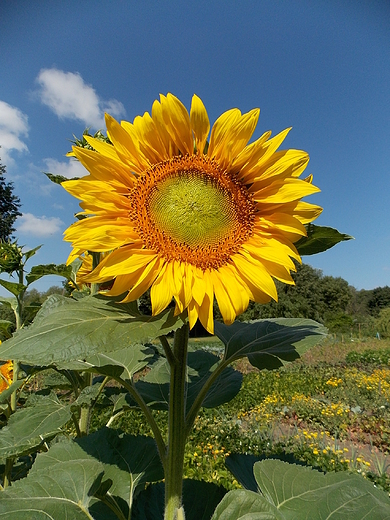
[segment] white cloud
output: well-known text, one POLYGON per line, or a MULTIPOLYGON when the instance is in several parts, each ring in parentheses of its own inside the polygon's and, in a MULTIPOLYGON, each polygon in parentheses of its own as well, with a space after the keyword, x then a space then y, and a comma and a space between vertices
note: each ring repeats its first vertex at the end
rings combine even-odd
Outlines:
POLYGON ((52 158, 47 158, 43 160, 46 165, 47 172, 56 175, 61 175, 69 179, 76 177, 82 177, 89 174, 88 172, 83 166, 80 162, 73 158, 72 158, 66 162, 62 162, 52 158))
POLYGON ((18 233, 31 236, 42 237, 46 237, 60 232, 64 225, 60 218, 56 217, 48 217, 44 216, 38 217, 30 213, 25 213, 17 219, 16 224, 16 228, 18 233))
POLYGON ((9 154, 14 150, 20 152, 24 152, 28 151, 27 145, 23 142, 22 138, 28 136, 28 117, 21 110, 5 102, 0 100, 0 155, 2 164, 9 165, 13 163, 13 160, 9 154))
POLYGON ((125 114, 123 104, 114 99, 105 101, 100 98, 93 87, 85 83, 83 79, 79 73, 66 72, 54 68, 41 70, 36 80, 39 85, 38 94, 42 103, 49 107, 59 118, 65 118, 78 120, 83 122, 87 127, 91 126, 96 129, 104 128, 104 112, 106 111, 115 117, 119 117, 125 114))

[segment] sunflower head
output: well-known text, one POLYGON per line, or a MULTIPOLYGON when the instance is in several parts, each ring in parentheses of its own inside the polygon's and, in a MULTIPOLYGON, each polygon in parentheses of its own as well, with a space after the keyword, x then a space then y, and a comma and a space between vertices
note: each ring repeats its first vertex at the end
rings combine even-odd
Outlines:
POLYGON ((307 153, 299 150, 278 150, 289 129, 272 138, 269 131, 248 145, 260 116, 258 108, 244 114, 237 109, 228 110, 217 119, 211 130, 206 110, 199 97, 193 96, 190 113, 174 95, 168 94, 153 103, 151 114, 136 117, 132 123, 126 121, 118 122, 106 114, 108 142, 89 136, 85 136, 89 149, 74 146, 73 152, 90 173, 86 178, 62 183, 65 189, 80 199, 84 217, 65 231, 65 239, 73 243, 74 251, 69 260, 85 251, 105 252, 105 257, 91 273, 83 276, 83 281, 99 283, 113 279, 114 283, 107 294, 114 296, 127 293, 124 301, 136 300, 150 287, 153 314, 159 314, 174 298, 177 314, 187 310, 191 328, 199 320, 208 331, 213 332, 213 302, 215 296, 225 323, 232 323, 237 315, 244 312, 250 300, 266 303, 277 296, 274 279, 293 284, 290 272, 296 268, 293 259, 301 261, 293 242, 306 234, 304 224, 311 222, 320 214, 321 208, 302 201, 303 197, 319 191, 312 183, 311 176, 300 180, 309 160, 307 153))
POLYGON ((7 361, 7 362, 0 366, 0 392, 2 392, 8 388, 12 382, 13 380, 13 362, 11 361, 7 361))

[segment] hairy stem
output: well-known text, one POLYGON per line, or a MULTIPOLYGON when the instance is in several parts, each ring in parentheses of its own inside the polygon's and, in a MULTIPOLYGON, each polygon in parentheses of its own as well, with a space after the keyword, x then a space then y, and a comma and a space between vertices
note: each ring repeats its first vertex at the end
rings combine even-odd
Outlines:
POLYGON ((187 324, 175 332, 173 351, 173 356, 170 363, 170 388, 168 422, 168 439, 167 462, 165 474, 165 520, 178 520, 179 517, 183 518, 182 499, 183 470, 185 445, 186 441, 185 420, 186 384, 187 358, 189 328, 187 324))

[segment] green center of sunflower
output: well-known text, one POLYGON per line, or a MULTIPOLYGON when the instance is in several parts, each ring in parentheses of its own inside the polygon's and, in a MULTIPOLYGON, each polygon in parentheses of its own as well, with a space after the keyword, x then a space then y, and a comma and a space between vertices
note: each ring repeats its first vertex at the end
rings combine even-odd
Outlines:
POLYGON ((149 212, 150 216, 158 228, 171 237, 175 242, 185 244, 190 247, 209 246, 217 246, 234 228, 234 219, 235 215, 234 206, 228 192, 222 189, 216 181, 195 171, 187 171, 167 178, 157 183, 149 198, 149 212))
POLYGON ((129 194, 129 217, 135 230, 143 242, 146 249, 153 250, 168 261, 176 260, 190 263, 202 269, 217 268, 229 262, 231 255, 238 251, 242 243, 252 235, 255 210, 255 205, 246 187, 220 167, 216 161, 204 155, 186 155, 176 157, 153 166, 137 179, 137 184, 129 194))

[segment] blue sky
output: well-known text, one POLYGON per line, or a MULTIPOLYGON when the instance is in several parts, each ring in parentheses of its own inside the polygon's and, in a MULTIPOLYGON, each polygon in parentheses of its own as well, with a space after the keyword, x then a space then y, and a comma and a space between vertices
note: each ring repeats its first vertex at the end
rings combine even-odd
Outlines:
MULTIPOLYGON (((358 289, 390 285, 390 229, 389 225, 390 149, 390 5, 388 1, 333 0, 213 1, 79 1, 3 0, 0 5, 0 157, 22 203, 23 216, 17 221, 17 239, 30 248, 44 244, 31 263, 64 263, 71 247, 62 241, 62 233, 73 221, 79 204, 59 186, 53 184, 42 174, 42 170, 71 177, 82 173, 81 166, 65 157, 73 134, 80 136, 85 127, 104 128, 103 115, 106 110, 116 118, 132 120, 135 116, 151 109, 152 102, 162 93, 173 92, 189 108, 193 92, 203 99, 212 122, 228 108, 237 107, 244 111, 260 106, 260 117, 254 139, 269 129, 275 134, 289 126, 294 127, 282 147, 305 149, 312 157, 306 172, 314 174, 314 182, 322 192, 309 200, 324 207, 324 212, 316 223, 334 227, 356 238, 317 256, 304 257, 305 262, 322 270, 325 275, 341 276, 358 289)), ((57 281, 51 277, 35 286, 42 291, 57 281)))

